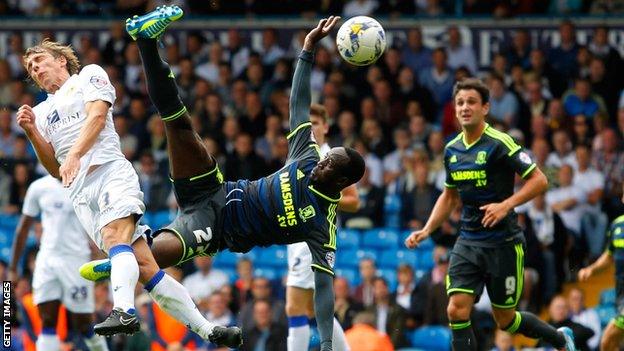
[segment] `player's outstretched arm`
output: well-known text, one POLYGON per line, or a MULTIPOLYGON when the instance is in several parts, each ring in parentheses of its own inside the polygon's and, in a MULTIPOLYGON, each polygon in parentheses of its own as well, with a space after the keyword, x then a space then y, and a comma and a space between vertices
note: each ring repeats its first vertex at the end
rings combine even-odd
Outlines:
POLYGON ((320 339, 321 351, 331 351, 332 347, 334 308, 333 276, 326 272, 315 270, 314 273, 315 280, 314 299, 314 304, 315 312, 320 339))
POLYGON ((612 255, 609 251, 605 251, 596 261, 589 266, 582 269, 578 271, 578 277, 579 281, 584 281, 588 279, 593 275, 603 270, 612 264, 613 264, 614 260, 612 255))
POLYGON ((309 108, 311 103, 310 82, 310 77, 313 60, 313 53, 315 45, 324 37, 328 35, 340 18, 339 16, 330 16, 329 18, 320 20, 316 28, 310 31, 305 38, 303 48, 296 66, 293 78, 290 102, 290 132, 294 131, 301 124, 309 122, 309 108))
POLYGON ((11 257, 9 265, 8 279, 14 283, 16 282, 18 276, 17 273, 17 267, 26 243, 29 231, 34 222, 34 218, 26 215, 22 215, 18 224, 16 228, 14 240, 12 246, 11 253, 11 257))
POLYGON ((405 242, 406 247, 411 249, 417 247, 419 243, 429 237, 431 233, 441 226, 444 221, 449 217, 452 211, 456 208, 459 203, 460 199, 457 189, 446 187, 435 203, 433 210, 424 227, 420 230, 412 232, 405 242))
POLYGON ((80 133, 78 138, 67 154, 66 158, 59 170, 63 185, 65 187, 69 186, 77 175, 80 168, 80 158, 86 154, 95 143, 100 133, 104 128, 106 124, 106 120, 110 104, 102 100, 98 100, 85 103, 85 108, 87 116, 85 122, 81 128, 80 133))
POLYGON ((33 109, 28 105, 22 105, 18 110, 16 117, 17 123, 24 131, 27 137, 30 141, 36 153, 37 157, 46 170, 53 176, 56 178, 60 178, 59 171, 59 164, 56 159, 54 150, 51 144, 45 140, 43 136, 40 134, 35 125, 35 120, 36 118, 33 109))

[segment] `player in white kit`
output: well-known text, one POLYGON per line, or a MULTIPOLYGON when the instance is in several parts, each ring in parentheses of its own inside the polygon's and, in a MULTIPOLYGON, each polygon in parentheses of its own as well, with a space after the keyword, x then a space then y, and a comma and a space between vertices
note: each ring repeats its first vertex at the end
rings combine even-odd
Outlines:
MULTIPOLYGON (((106 73, 100 66, 92 64, 81 69, 73 48, 45 40, 40 44, 28 49, 24 56, 24 64, 27 72, 36 84, 48 93, 47 99, 33 108, 27 105, 20 106, 17 115, 17 122, 23 129, 33 145, 40 161, 51 175, 61 179, 63 186, 68 187, 76 214, 89 235, 99 248, 109 255, 111 263, 111 283, 114 307, 107 319, 94 327, 95 334, 110 335, 121 333, 131 334, 139 330, 139 324, 134 305, 134 292, 137 281, 141 281, 153 299, 162 309, 205 339, 220 344, 226 328, 215 326, 203 317, 182 285, 159 269, 143 235, 146 229, 136 225, 144 210, 143 195, 139 188, 138 177, 131 164, 121 153, 119 137, 115 131, 112 118, 112 108, 115 98, 115 90, 106 73)), ((154 16, 168 16, 173 18, 179 14, 154 12, 154 16)))
MULTIPOLYGON (((292 351, 308 350, 310 339, 310 322, 314 322, 314 274, 311 268, 312 258, 311 252, 305 242, 301 242, 287 245, 288 261, 288 269, 286 299, 286 312, 289 324, 289 330, 287 340, 287 350, 292 351)), ((310 117, 313 135, 320 148, 321 158, 332 148, 326 143, 325 137, 329 130, 326 110, 322 105, 312 104, 310 108, 310 117)), ((342 190, 338 210, 349 212, 356 212, 359 206, 359 195, 354 184, 342 190)), ((333 348, 338 351, 349 351, 343 329, 334 317, 333 340, 333 348)))
POLYGON ((16 230, 9 269, 9 279, 13 281, 17 280, 17 267, 30 230, 40 214, 43 231, 33 273, 33 299, 38 309, 42 324, 42 331, 35 344, 38 350, 60 351, 60 343, 56 333, 59 307, 61 302, 71 314, 71 325, 83 336, 86 346, 92 351, 106 351, 108 347, 103 337, 95 335, 92 330, 94 306, 93 282, 85 280, 79 275, 78 267, 91 259, 89 239, 75 214, 68 190, 61 185, 60 181, 49 175, 37 180, 30 185, 26 194, 20 220, 16 230))

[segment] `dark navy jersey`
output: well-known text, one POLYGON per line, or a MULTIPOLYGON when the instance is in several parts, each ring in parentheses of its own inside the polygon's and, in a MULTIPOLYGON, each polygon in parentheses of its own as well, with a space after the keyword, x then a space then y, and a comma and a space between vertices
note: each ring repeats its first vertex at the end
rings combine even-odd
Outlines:
POLYGON ((444 159, 446 174, 445 186, 449 188, 456 188, 463 203, 460 230, 460 240, 466 240, 475 245, 484 246, 495 246, 504 242, 516 242, 522 239, 521 230, 517 223, 517 215, 513 210, 495 226, 490 228, 484 228, 481 224, 484 214, 480 207, 487 204, 502 202, 513 194, 515 172, 525 178, 536 166, 530 156, 508 135, 493 128, 486 124, 483 134, 479 139, 470 145, 466 143, 463 132, 446 145, 444 159))
POLYGON ((624 215, 621 215, 614 220, 611 225, 607 234, 608 238, 608 244, 607 251, 611 254, 614 259, 616 268, 616 276, 618 281, 624 281, 624 215))
POLYGON ((233 252, 246 252, 255 246, 268 246, 274 244, 287 244, 304 241, 308 244, 313 257, 312 267, 333 274, 336 244, 336 210, 339 199, 333 199, 321 193, 310 184, 310 173, 320 159, 318 146, 312 137, 309 119, 309 72, 312 61, 300 56, 293 82, 293 88, 291 100, 291 133, 287 136, 289 143, 289 151, 288 158, 284 167, 271 175, 254 181, 242 180, 225 183, 226 205, 222 214, 223 227, 226 244, 233 252))

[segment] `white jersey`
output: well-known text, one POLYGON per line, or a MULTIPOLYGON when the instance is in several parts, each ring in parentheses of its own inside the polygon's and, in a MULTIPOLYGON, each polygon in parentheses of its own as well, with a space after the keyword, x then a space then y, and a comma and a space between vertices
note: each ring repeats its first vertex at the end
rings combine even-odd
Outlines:
POLYGON ((41 216, 43 232, 39 251, 39 255, 50 255, 64 257, 78 257, 87 259, 91 256, 87 235, 74 211, 73 205, 69 197, 69 190, 63 187, 60 181, 49 175, 33 182, 28 189, 25 198, 22 211, 23 214, 32 217, 41 216))
POLYGON ((81 168, 78 176, 72 185, 72 192, 75 184, 80 184, 89 166, 102 164, 119 159, 125 159, 121 151, 119 137, 115 130, 112 117, 112 109, 115 99, 115 90, 109 79, 107 74, 100 66, 91 64, 84 67, 79 74, 72 75, 60 88, 55 94, 48 94, 48 98, 33 108, 36 118, 36 125, 45 140, 51 143, 55 152, 55 157, 59 164, 63 163, 69 150, 77 140, 87 116, 85 107, 88 102, 100 100, 110 103, 110 107, 107 114, 105 127, 100 133, 94 145, 81 159, 81 168))

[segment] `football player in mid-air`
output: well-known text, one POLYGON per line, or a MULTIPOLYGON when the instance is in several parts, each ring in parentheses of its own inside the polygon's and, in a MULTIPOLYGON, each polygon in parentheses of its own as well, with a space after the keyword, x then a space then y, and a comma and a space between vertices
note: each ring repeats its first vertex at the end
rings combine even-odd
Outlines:
MULTIPOLYGON (((154 233, 151 248, 160 267, 175 265, 198 255, 213 255, 226 248, 234 252, 248 252, 252 247, 306 242, 311 251, 315 285, 314 304, 321 342, 321 350, 332 350, 333 306, 333 269, 336 246, 336 211, 342 190, 360 179, 364 172, 364 160, 355 150, 342 147, 332 148, 321 161, 318 146, 312 138, 309 114, 311 101, 310 78, 316 43, 331 32, 340 18, 332 16, 323 20, 307 34, 294 74, 290 102, 290 132, 287 137, 289 144, 288 158, 284 167, 272 175, 254 181, 244 180, 224 182, 215 159, 207 151, 200 138, 192 129, 190 117, 180 99, 174 77, 169 66, 159 55, 157 41, 170 23, 180 17, 181 10, 176 6, 163 6, 143 16, 136 16, 126 21, 126 29, 138 45, 146 76, 150 97, 165 123, 171 176, 175 193, 180 209, 174 222, 154 233)), ((94 261, 82 267, 81 274, 88 279, 95 280, 108 276, 107 261, 94 261)))
POLYGON ((608 246, 605 252, 591 265, 580 270, 578 274, 579 281, 585 281, 595 274, 605 269, 611 264, 615 262, 616 284, 616 299, 618 314, 608 325, 603 334, 600 347, 601 351, 618 351, 624 337, 624 214, 613 220, 608 233, 608 246))
POLYGON ((426 224, 422 229, 414 232, 405 241, 407 248, 414 248, 440 226, 458 204, 460 199, 463 206, 459 238, 452 251, 446 283, 447 293, 450 297, 447 312, 452 332, 452 348, 457 351, 477 350, 476 341, 469 317, 473 306, 485 286, 491 299, 494 318, 499 328, 513 334, 519 333, 532 338, 543 339, 559 350, 575 351, 573 332, 567 326, 557 330, 530 313, 515 311, 522 291, 524 266, 524 237, 518 223, 514 208, 530 200, 547 189, 547 179, 529 156, 510 136, 491 127, 484 121, 489 109, 489 91, 486 85, 478 79, 468 78, 456 83, 453 93, 456 116, 462 128, 462 132, 446 145, 444 159, 446 174, 445 189, 438 199, 426 224), (526 180, 524 185, 514 194, 514 172, 526 180))

